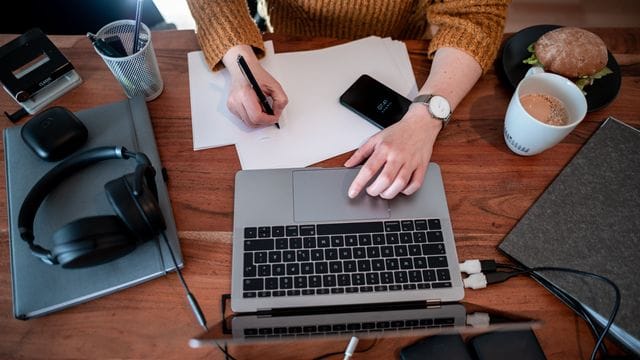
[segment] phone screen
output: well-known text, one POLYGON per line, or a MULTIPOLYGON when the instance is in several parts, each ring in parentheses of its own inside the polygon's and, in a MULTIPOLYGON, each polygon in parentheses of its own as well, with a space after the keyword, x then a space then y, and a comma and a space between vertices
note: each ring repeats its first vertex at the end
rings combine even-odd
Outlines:
POLYGON ((340 103, 380 128, 385 128, 391 126, 402 118, 411 104, 410 100, 399 94, 380 82, 365 74, 357 79, 340 97, 340 103))

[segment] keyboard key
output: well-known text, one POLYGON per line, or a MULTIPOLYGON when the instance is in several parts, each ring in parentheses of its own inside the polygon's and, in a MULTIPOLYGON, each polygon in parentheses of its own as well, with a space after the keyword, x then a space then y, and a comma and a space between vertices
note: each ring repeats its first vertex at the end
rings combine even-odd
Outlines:
POLYGON ((363 247, 355 247, 357 248, 353 248, 353 258, 356 259, 362 259, 366 258, 367 254, 366 253, 366 249, 363 247))
POLYGON ((268 259, 268 253, 265 251, 261 251, 259 252, 255 252, 254 255, 254 262, 255 264, 262 263, 267 263, 268 259))
POLYGON ((305 262, 310 260, 310 254, 309 250, 297 250, 296 253, 296 258, 298 262, 305 262))
POLYGON ((339 248, 338 253, 339 253, 339 257, 341 260, 345 260, 352 259, 352 249, 349 247, 342 247, 344 248, 339 248))
POLYGON ((447 281, 451 280, 450 274, 448 269, 440 269, 436 270, 436 273, 438 281, 447 281))
POLYGON ((401 231, 400 222, 398 221, 385 221, 384 224, 386 233, 387 232, 397 232, 401 231))
POLYGON ((358 286, 366 284, 365 283, 365 279, 364 274, 358 273, 354 273, 356 274, 352 274, 352 285, 358 286))
POLYGON ((257 275, 257 267, 254 265, 250 265, 246 266, 245 264, 244 268, 244 272, 243 270, 244 277, 256 277, 257 275))
POLYGON ((384 245, 385 243, 385 237, 383 233, 374 233, 376 234, 372 234, 372 244, 375 245, 384 245))
POLYGON ((400 267, 400 269, 404 270, 408 270, 413 269, 413 263, 411 258, 406 257, 404 258, 399 259, 400 267))
POLYGON ((422 220, 415 220, 415 230, 420 230, 425 231, 429 228, 427 226, 427 222, 428 221, 420 219, 422 220))
POLYGON ((243 298, 255 298, 256 296, 256 292, 243 292, 243 298))
POLYGON ((318 246, 319 248, 330 247, 330 238, 327 236, 320 236, 318 237, 317 238, 318 246))
POLYGON ((273 333, 273 329, 271 328, 260 328, 258 331, 259 334, 262 335, 271 335, 273 333))
POLYGON ((418 283, 417 285, 418 289, 430 289, 431 287, 429 283, 418 283))
POLYGON ((330 290, 325 288, 321 288, 316 290, 316 294, 321 295, 325 295, 330 293, 330 290))
POLYGON ((361 329, 361 324, 359 323, 349 323, 351 324, 347 324, 347 330, 353 331, 357 331, 361 329))
POLYGON ((414 327, 419 326, 419 321, 415 319, 410 319, 412 320, 406 320, 405 322, 405 326, 408 327, 414 327))
POLYGON ((341 235, 333 235, 335 236, 331 236, 331 246, 334 247, 340 247, 344 246, 344 237, 341 235))
POLYGON ((315 290, 313 289, 304 289, 301 291, 302 295, 313 295, 315 294, 315 290))
POLYGON ((330 262, 329 263, 329 269, 330 273, 342 273, 342 262, 338 261, 332 261, 330 262))
POLYGON ((345 292, 344 288, 332 288, 331 291, 332 294, 341 294, 345 292))
POLYGON ((441 224, 439 219, 428 219, 428 222, 429 230, 440 230, 441 228, 441 224))
POLYGON ((393 257, 394 255, 393 246, 381 246, 380 248, 382 258, 383 257, 393 257))
POLYGON ((316 247, 316 238, 314 237, 304 237, 303 240, 303 245, 305 249, 314 248, 316 247))
POLYGON ((291 289, 293 286, 293 278, 291 277, 280 277, 279 280, 279 288, 282 289, 291 289))
POLYGON ((426 232, 424 231, 418 231, 413 233, 414 243, 424 243, 427 241, 426 236, 426 232))
POLYGON ((379 274, 375 272, 370 272, 366 274, 366 281, 367 285, 376 285, 380 283, 379 274))
POLYGON ((448 264, 446 256, 430 256, 426 259, 428 259, 429 268, 443 268, 448 266, 448 264))
POLYGON ((301 225, 299 229, 300 231, 300 236, 315 236, 316 234, 315 225, 301 225))
POLYGON ((362 329, 366 330, 375 329, 376 325, 375 322, 365 322, 363 323, 362 324, 362 329))
POLYGON ((289 238, 289 248, 292 249, 301 249, 302 247, 302 238, 300 237, 293 237, 289 238))
POLYGON ((422 244, 422 250, 424 255, 438 255, 445 254, 445 248, 443 243, 439 243, 435 244, 422 244))
POLYGON ((397 291, 402 290, 402 286, 398 284, 393 284, 395 285, 389 285, 388 287, 389 291, 397 291))
POLYGON ((244 229, 244 238, 247 239, 252 239, 257 237, 257 228, 255 227, 248 227, 244 229))
POLYGON ((275 237, 284 237, 285 235, 285 230, 284 226, 273 226, 271 229, 272 236, 275 237))
POLYGON ((314 266, 312 262, 306 262, 300 264, 300 270, 301 274, 306 275, 313 274, 314 270, 314 266))
POLYGON ((336 275, 330 274, 332 275, 323 275, 322 278, 323 283, 323 287, 335 287, 337 283, 336 275))
POLYGON ((406 271, 398 271, 394 272, 394 278, 396 283, 407 283, 408 281, 408 275, 406 271))
POLYGON ((370 259, 378 258, 381 256, 380 253, 380 248, 376 246, 370 246, 366 248, 367 253, 367 257, 370 259))
POLYGON ((388 291, 388 287, 385 285, 376 285, 378 286, 374 286, 374 290, 377 292, 386 291, 388 291))
POLYGON ((370 234, 362 234, 358 236, 358 242, 360 246, 368 246, 372 245, 372 239, 370 234))
POLYGON ((345 289, 347 293, 357 293, 359 292, 359 288, 357 287, 346 287, 345 289))
POLYGON ((274 248, 274 239, 270 238, 269 239, 249 240, 245 240, 244 243, 244 251, 256 251, 273 250, 274 248))
POLYGON ((288 263, 290 264, 286 264, 286 274, 291 276, 292 275, 299 275, 300 271, 300 264, 298 263, 288 263))
POLYGON ((282 253, 279 251, 269 251, 268 255, 268 259, 269 263, 278 263, 282 261, 282 253))
POLYGON ((452 287, 452 283, 450 282, 438 282, 431 284, 432 286, 432 288, 448 288, 452 287))
POLYGON ((422 271, 423 281, 428 282, 432 282, 436 281, 436 275, 434 270, 424 270, 422 271))
POLYGON ((358 271, 363 272, 367 272, 371 271, 371 264, 370 260, 364 259, 366 260, 358 260, 357 263, 358 267, 358 271))
POLYGON ((288 249, 288 239, 286 238, 276 238, 275 243, 276 241, 276 249, 280 250, 284 250, 288 249))
POLYGON ((372 259, 371 262, 372 270, 375 271, 381 271, 385 270, 385 264, 384 259, 372 259))
POLYGON ((409 281, 413 283, 417 283, 422 282, 422 276, 421 271, 417 270, 410 270, 412 271, 408 271, 409 279, 409 281))
POLYGON ((271 297, 271 292, 269 291, 259 291, 258 293, 258 297, 271 297))
MULTIPOLYGON (((286 295, 286 292, 282 290, 277 290, 279 291, 274 291, 272 292, 272 296, 277 297, 281 297, 286 295)), ((275 332, 275 329, 274 330, 275 332)))
POLYGON ((344 271, 345 272, 353 272, 357 271, 357 265, 356 261, 344 261, 343 265, 344 271))
POLYGON ((247 278, 243 280, 243 290, 246 291, 250 291, 263 290, 264 286, 264 284, 263 279, 259 278, 247 278))
POLYGON ((373 287, 371 286, 362 286, 358 289, 360 289, 360 292, 364 293, 369 292, 373 292, 373 287))
POLYGON ((413 243, 413 238, 412 233, 408 232, 401 232, 399 235, 400 239, 400 243, 405 244, 409 244, 413 243))
POLYGON ((291 250, 286 250, 288 251, 283 251, 283 255, 282 253, 283 258, 283 262, 294 262, 295 260, 295 251, 291 250))
POLYGON ((356 235, 345 235, 344 240, 345 238, 345 246, 353 247, 358 245, 358 236, 356 235))
POLYGON ((338 275, 337 276, 337 282, 338 286, 349 286, 351 283, 349 274, 340 274, 338 275))
POLYGON ((285 232, 287 237, 292 237, 299 236, 298 227, 297 225, 288 225, 287 227, 286 225, 285 232))
POLYGON ((283 264, 273 264, 272 267, 272 275, 275 276, 281 276, 285 274, 285 265, 283 264))
POLYGON ((305 276, 298 276, 294 277, 294 287, 298 289, 303 288, 307 288, 307 277, 305 276))
POLYGON ((394 282, 393 273, 388 271, 386 272, 381 272, 380 275, 380 279, 382 284, 391 284, 394 282))
POLYGON ((443 236, 441 231, 428 231, 427 234, 427 238, 428 242, 443 242, 443 236))
POLYGON ((328 248, 330 249, 325 249, 325 259, 328 260, 337 260, 338 258, 338 250, 335 248, 328 248))
POLYGON ((324 260, 324 251, 321 249, 314 249, 310 251, 311 260, 314 261, 320 261, 324 260))
POLYGON ((315 273, 318 274, 324 274, 328 273, 328 262, 322 261, 324 262, 316 262, 315 265, 315 273))
POLYGON ((383 222, 362 222, 360 223, 348 223, 326 224, 317 224, 317 234, 320 235, 349 234, 383 232, 383 222))
POLYGON ((410 283, 408 284, 403 284, 403 286, 402 286, 404 290, 415 290, 417 288, 416 284, 412 284, 410 283))
POLYGON ((399 268, 399 262, 397 258, 387 258, 389 259, 385 259, 385 263, 387 271, 388 270, 398 270, 399 268))
POLYGON ((395 320, 390 322, 390 327, 396 329, 401 328, 405 326, 403 320, 395 320))
POLYGON ((267 277, 264 281, 266 291, 267 290, 273 290, 278 289, 278 278, 272 277, 268 278, 267 277))
POLYGON ((266 277, 271 276, 271 266, 269 265, 259 265, 258 268, 258 276, 262 277, 266 277))
POLYGON ((401 224, 402 231, 407 232, 415 231, 414 230, 414 224, 412 220, 403 220, 402 219, 401 224))
POLYGON ((409 256, 417 256, 422 255, 422 249, 420 245, 412 244, 413 245, 408 245, 408 252, 409 256))
POLYGON ((386 236, 386 243, 390 245, 397 244, 399 244, 399 234, 397 233, 387 233, 386 236))
POLYGON ((398 257, 407 256, 408 252, 407 247, 406 245, 397 245, 395 246, 394 247, 394 252, 396 257, 398 257))
POLYGON ((314 288, 321 287, 322 285, 321 276, 319 275, 313 275, 308 277, 308 283, 310 288, 314 288))
POLYGON ((414 268, 419 269, 423 269, 428 268, 427 258, 425 257, 415 257, 414 259, 413 257, 414 267, 414 268))
POLYGON ((271 228, 267 226, 262 226, 264 227, 258 227, 258 238, 267 238, 271 237, 271 228))

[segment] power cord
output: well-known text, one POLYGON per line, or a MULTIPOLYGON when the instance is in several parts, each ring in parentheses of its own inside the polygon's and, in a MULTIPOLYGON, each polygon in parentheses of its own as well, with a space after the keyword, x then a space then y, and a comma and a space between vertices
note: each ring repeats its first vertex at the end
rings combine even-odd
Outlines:
POLYGON ((585 320, 596 338, 596 343, 589 359, 594 360, 600 348, 606 357, 607 351, 603 341, 614 321, 620 306, 621 298, 620 291, 617 285, 611 280, 601 275, 574 269, 558 267, 537 267, 529 268, 525 266, 517 266, 497 263, 492 260, 468 260, 459 265, 462 272, 469 274, 467 278, 463 280, 465 288, 478 289, 484 288, 491 284, 503 282, 513 277, 521 275, 527 275, 535 279, 557 296, 585 320), (611 286, 615 293, 615 301, 607 322, 602 331, 598 332, 593 317, 576 298, 544 278, 538 273, 547 271, 550 272, 561 272, 573 274, 596 279, 604 282, 611 286), (501 269, 507 269, 510 271, 498 271, 501 269))

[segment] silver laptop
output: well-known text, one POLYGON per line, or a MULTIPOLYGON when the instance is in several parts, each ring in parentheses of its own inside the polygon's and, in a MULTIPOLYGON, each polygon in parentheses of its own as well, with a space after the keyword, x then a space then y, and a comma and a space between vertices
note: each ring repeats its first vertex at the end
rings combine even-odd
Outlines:
POLYGON ((278 309, 419 301, 435 304, 462 300, 464 293, 445 194, 439 167, 432 162, 428 168, 422 189, 410 196, 400 195, 391 201, 362 194, 355 199, 348 199, 347 190, 359 169, 336 168, 330 169, 312 168, 239 171, 236 176, 235 183, 231 308, 236 313, 267 311, 278 309))

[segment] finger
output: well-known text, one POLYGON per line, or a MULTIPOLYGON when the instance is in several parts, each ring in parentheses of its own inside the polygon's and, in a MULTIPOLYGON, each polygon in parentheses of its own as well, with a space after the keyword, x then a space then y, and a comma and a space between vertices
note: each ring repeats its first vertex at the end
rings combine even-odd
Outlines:
POLYGON ((411 178, 413 169, 404 165, 400 170, 390 186, 379 195, 385 199, 392 199, 399 194, 402 190, 406 188, 407 184, 411 178))
POLYGON ((269 115, 264 112, 262 106, 259 101, 257 95, 251 91, 250 93, 245 92, 242 99, 242 103, 246 112, 247 116, 246 120, 254 126, 272 124, 276 122, 275 116, 269 115))
POLYGON ((275 118, 279 118, 282 112, 288 103, 288 98, 282 87, 281 87, 279 83, 276 83, 277 86, 274 86, 274 88, 269 88, 266 94, 271 97, 272 101, 272 107, 275 118))
POLYGON ((382 157, 371 156, 360 170, 354 179, 349 189, 348 194, 349 198, 354 198, 360 194, 367 184, 379 170, 384 164, 384 158, 382 157))
POLYGON ((406 195, 411 195, 417 191, 423 184, 427 169, 429 163, 421 165, 414 171, 411 180, 404 190, 401 192, 406 195))
POLYGON ((379 195, 388 188, 389 188, 397 176, 401 166, 398 162, 387 159, 383 169, 374 181, 366 190, 369 195, 373 196, 377 196, 379 195))
POLYGON ((344 164, 345 167, 352 167, 361 163, 372 154, 375 148, 375 142, 373 138, 370 139, 358 149, 352 155, 344 164))

